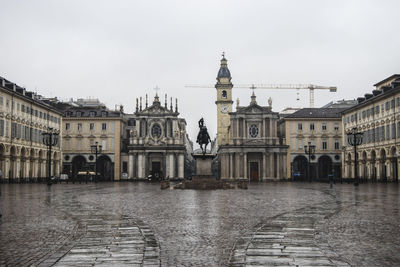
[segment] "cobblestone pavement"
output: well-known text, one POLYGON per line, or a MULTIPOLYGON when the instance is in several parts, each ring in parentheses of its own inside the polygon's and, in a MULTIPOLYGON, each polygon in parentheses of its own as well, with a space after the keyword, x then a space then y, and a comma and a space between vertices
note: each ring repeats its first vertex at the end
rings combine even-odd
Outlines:
POLYGON ((266 266, 274 264, 303 266, 312 264, 346 266, 398 266, 400 261, 399 208, 400 190, 398 184, 361 184, 359 188, 346 184, 337 184, 331 190, 327 184, 307 183, 273 183, 251 184, 248 190, 228 190, 206 191, 184 190, 160 190, 159 184, 137 183, 101 183, 97 184, 57 184, 49 188, 41 184, 1 184, 0 209, 3 216, 0 220, 0 266, 111 266, 135 265, 142 266, 158 265, 167 266, 216 266, 257 265, 266 266))

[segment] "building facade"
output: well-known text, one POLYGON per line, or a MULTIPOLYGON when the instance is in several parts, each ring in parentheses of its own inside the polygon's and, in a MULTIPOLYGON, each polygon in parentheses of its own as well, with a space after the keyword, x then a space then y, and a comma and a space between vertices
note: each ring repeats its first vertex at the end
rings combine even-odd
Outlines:
POLYGON ((330 174, 337 178, 341 178, 341 166, 342 132, 341 113, 345 108, 325 107, 327 108, 307 108, 301 109, 285 117, 280 123, 280 127, 285 136, 286 144, 288 146, 287 155, 287 164, 286 162, 288 176, 295 180, 309 180, 310 176, 312 180, 322 180, 327 179, 330 174), (310 144, 315 146, 315 153, 309 158, 305 151, 304 146, 310 144), (308 173, 308 165, 310 162, 310 173, 308 173))
POLYGON ((96 99, 78 99, 76 102, 72 101, 68 103, 61 103, 61 107, 64 111, 63 126, 63 173, 67 174, 71 178, 76 178, 79 172, 86 171, 94 171, 96 162, 94 153, 91 150, 91 145, 97 144, 102 146, 102 151, 98 154, 97 167, 98 176, 99 180, 108 181, 119 180, 121 176, 121 154, 123 130, 125 126, 125 122, 122 110, 108 110, 105 106, 96 99))
MULTIPOLYGON (((23 88, 5 79, 0 77, 0 165, 1 175, 0 179, 4 181, 34 181, 47 177, 47 170, 49 162, 47 146, 43 144, 43 138, 42 133, 46 132, 61 133, 62 114, 51 106, 42 101, 42 97, 32 92, 27 91, 23 88)), ((59 175, 61 167, 61 152, 60 145, 61 139, 56 146, 52 146, 51 165, 51 175, 59 175)))
POLYGON ((146 101, 145 106, 142 110, 142 98, 140 98, 140 105, 136 100, 136 112, 128 120, 128 125, 126 129, 129 131, 128 160, 128 177, 131 179, 146 179, 150 175, 155 179, 183 179, 185 176, 185 169, 190 168, 191 155, 192 145, 186 133, 186 123, 185 119, 179 117, 177 99, 175 102, 175 108, 173 108, 172 97, 169 108, 167 102, 167 95, 165 99, 164 107, 161 103, 157 94, 155 95, 153 103, 149 106, 146 94, 146 101))
POLYGON ((358 98, 358 104, 342 113, 342 121, 344 130, 343 139, 343 152, 342 163, 344 167, 342 173, 343 177, 350 178, 354 178, 354 170, 355 160, 358 164, 357 174, 361 179, 384 181, 398 181, 399 173, 399 162, 398 157, 400 134, 400 74, 395 74, 374 85, 377 89, 358 98), (355 155, 354 148, 348 144, 347 136, 354 128, 358 131, 363 133, 363 143, 358 147, 355 155))
POLYGON ((228 140, 219 146, 218 155, 220 163, 220 175, 221 179, 244 179, 252 181, 261 181, 270 179, 274 180, 287 178, 286 166, 287 146, 284 142, 284 139, 279 136, 277 124, 279 118, 279 114, 272 111, 272 100, 269 101, 269 106, 261 106, 257 104, 256 97, 253 92, 249 106, 236 106, 236 112, 230 112, 230 125, 228 129, 228 140))

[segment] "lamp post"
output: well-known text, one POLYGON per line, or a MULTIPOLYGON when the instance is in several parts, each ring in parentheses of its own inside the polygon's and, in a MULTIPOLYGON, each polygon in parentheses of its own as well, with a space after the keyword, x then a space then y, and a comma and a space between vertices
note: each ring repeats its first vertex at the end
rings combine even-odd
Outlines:
POLYGON ((96 141, 94 145, 91 145, 91 150, 92 154, 95 154, 95 181, 97 184, 97 159, 98 153, 101 153, 102 151, 102 145, 98 145, 98 141, 97 143, 96 141))
POLYGON ((52 147, 56 145, 57 145, 58 141, 59 133, 57 133, 53 132, 53 128, 48 128, 48 132, 46 132, 42 133, 43 137, 43 144, 45 144, 48 148, 48 170, 47 181, 47 185, 50 186, 52 185, 51 178, 51 155, 52 147))
POLYGON ((305 153, 308 155, 308 170, 309 182, 313 182, 312 181, 310 170, 311 162, 311 157, 315 152, 315 145, 311 145, 311 142, 308 142, 308 145, 305 145, 304 148, 305 153))
POLYGON ((358 180, 357 167, 358 160, 357 157, 357 146, 362 144, 363 134, 362 132, 358 132, 357 129, 357 127, 353 127, 351 132, 347 133, 348 143, 352 146, 354 147, 354 176, 355 180, 354 182, 354 186, 358 186, 359 182, 358 180))

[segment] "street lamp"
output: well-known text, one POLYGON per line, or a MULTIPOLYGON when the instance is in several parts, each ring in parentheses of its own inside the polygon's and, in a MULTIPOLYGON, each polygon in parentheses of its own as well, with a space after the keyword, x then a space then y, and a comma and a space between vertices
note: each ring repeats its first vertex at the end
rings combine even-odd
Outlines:
POLYGON ((357 146, 362 144, 363 137, 363 133, 357 131, 357 127, 353 127, 351 132, 347 133, 348 143, 352 146, 354 147, 354 177, 355 179, 354 186, 358 186, 359 182, 358 180, 357 167, 357 162, 358 164, 357 157, 357 146))
POLYGON ((313 181, 312 180, 310 171, 311 161, 311 157, 315 152, 315 145, 311 145, 311 142, 308 142, 308 145, 305 145, 304 148, 305 153, 308 154, 308 170, 309 182, 313 181))
POLYGON ((48 128, 48 132, 46 132, 42 133, 43 137, 42 141, 44 142, 42 143, 48 147, 48 170, 47 181, 47 185, 50 186, 52 185, 51 178, 51 151, 53 146, 57 145, 58 141, 59 133, 57 133, 53 132, 53 128, 48 128))
POLYGON ((101 153, 102 151, 102 145, 98 145, 98 141, 97 143, 96 141, 94 145, 91 145, 91 150, 92 154, 95 154, 95 182, 97 182, 97 157, 98 153, 101 153))

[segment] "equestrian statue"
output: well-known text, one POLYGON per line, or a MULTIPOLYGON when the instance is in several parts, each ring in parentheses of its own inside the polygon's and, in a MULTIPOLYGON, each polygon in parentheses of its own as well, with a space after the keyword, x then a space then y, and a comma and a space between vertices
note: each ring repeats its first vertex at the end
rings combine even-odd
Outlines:
POLYGON ((211 140, 206 127, 204 124, 204 120, 205 119, 201 118, 198 123, 200 129, 197 137, 197 141, 195 141, 199 144, 202 151, 203 155, 205 155, 207 146, 211 141, 211 140), (204 149, 203 147, 204 144, 204 149))

